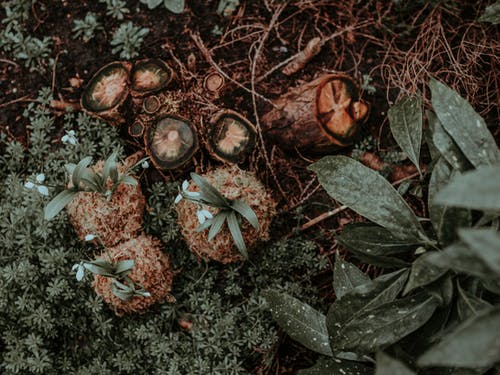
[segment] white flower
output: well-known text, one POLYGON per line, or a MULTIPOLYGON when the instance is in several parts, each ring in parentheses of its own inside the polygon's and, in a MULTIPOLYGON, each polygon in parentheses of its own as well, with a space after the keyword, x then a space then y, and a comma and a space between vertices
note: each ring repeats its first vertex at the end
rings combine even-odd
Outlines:
POLYGON ((186 179, 182 184, 182 189, 183 193, 189 197, 196 197, 200 196, 200 193, 198 192, 192 192, 188 191, 189 185, 189 183, 186 179))
POLYGON ((85 241, 92 241, 95 237, 95 235, 93 234, 87 234, 85 237, 85 241))
POLYGON ((49 194, 48 188, 46 186, 42 185, 38 185, 37 188, 38 192, 43 195, 46 196, 50 195, 49 194))
POLYGON ((145 162, 142 162, 141 166, 144 170, 145 169, 149 168, 149 164, 148 161, 143 161, 145 162))
POLYGON ((77 138, 75 136, 75 132, 72 130, 68 131, 66 131, 66 133, 61 139, 61 141, 65 144, 69 143, 72 145, 76 145, 78 142, 77 138))
POLYGON ((201 224, 205 223, 206 219, 212 219, 213 217, 213 216, 208 210, 204 209, 197 211, 197 215, 199 223, 201 224))
POLYGON ((36 181, 39 183, 43 183, 45 179, 45 175, 42 173, 38 174, 36 177, 36 181))
POLYGON ((35 177, 36 182, 31 181, 27 181, 23 186, 27 189, 32 189, 36 187, 37 191, 42 195, 47 196, 49 195, 49 191, 47 187, 47 186, 41 184, 45 181, 45 176, 42 172, 35 177))
POLYGON ((181 201, 183 197, 181 193, 179 193, 176 197, 174 201, 175 204, 177 204, 181 201))
POLYGON ((27 189, 31 189, 35 187, 35 184, 33 182, 29 181, 25 183, 24 186, 27 189))

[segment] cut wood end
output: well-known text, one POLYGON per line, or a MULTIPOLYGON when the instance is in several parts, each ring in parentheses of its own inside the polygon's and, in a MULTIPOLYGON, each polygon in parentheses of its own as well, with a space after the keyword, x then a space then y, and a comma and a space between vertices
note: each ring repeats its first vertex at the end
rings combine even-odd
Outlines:
POLYGON ((213 72, 206 76, 204 82, 204 88, 208 91, 212 93, 216 93, 221 90, 225 83, 225 81, 224 77, 220 74, 216 72, 213 72))
POLYGON ((154 60, 143 60, 136 63, 132 71, 131 86, 132 90, 137 92, 144 93, 155 92, 165 87, 170 81, 172 77, 172 73, 167 64, 160 60, 152 59, 154 60))

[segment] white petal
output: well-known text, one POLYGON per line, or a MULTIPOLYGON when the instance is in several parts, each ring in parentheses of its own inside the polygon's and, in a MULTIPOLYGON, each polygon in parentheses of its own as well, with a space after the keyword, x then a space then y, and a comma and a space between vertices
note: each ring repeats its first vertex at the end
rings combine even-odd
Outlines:
POLYGON ((83 267, 79 265, 78 270, 76 274, 76 277, 77 281, 81 281, 83 279, 84 275, 84 269, 83 267))
POLYGON ((95 235, 91 234, 87 234, 85 237, 85 241, 92 241, 95 237, 95 235))
POLYGON ((142 168, 145 169, 149 168, 149 163, 146 161, 144 161, 141 165, 142 168))
POLYGON ((182 190, 185 191, 189 188, 189 182, 186 180, 184 180, 182 184, 182 190))
POLYGON ((149 292, 144 292, 143 295, 145 297, 151 297, 151 293, 149 292))
POLYGON ((77 263, 78 264, 74 264, 72 267, 72 271, 73 271, 79 268, 80 265, 77 263))
POLYGON ((200 195, 200 193, 198 192, 193 192, 185 191, 184 193, 188 196, 193 198, 201 196, 200 195))
POLYGON ((68 135, 72 137, 76 136, 75 135, 75 131, 73 130, 71 130, 67 132, 68 135))
POLYGON ((76 145, 77 143, 77 139, 73 137, 72 137, 69 139, 69 143, 73 145, 76 145))
POLYGON ((31 189, 36 185, 32 182, 29 181, 25 183, 24 186, 24 187, 28 189, 31 189))
POLYGON ((199 212, 204 216, 204 217, 208 219, 212 219, 213 217, 213 216, 208 210, 204 209, 199 212))
POLYGON ((203 211, 197 211, 197 215, 199 223, 202 224, 206 221, 206 219, 202 212, 203 211))
POLYGON ((42 173, 38 174, 36 177, 36 181, 39 183, 43 183, 45 179, 45 175, 42 173))
POLYGON ((61 139, 62 142, 66 144, 69 140, 69 139, 68 135, 64 135, 61 139))
POLYGON ((176 204, 177 204, 181 201, 183 197, 182 194, 178 194, 175 199, 174 202, 176 204))
POLYGON ((46 186, 40 185, 36 187, 38 188, 37 189, 39 193, 45 196, 48 196, 49 194, 48 188, 46 186))

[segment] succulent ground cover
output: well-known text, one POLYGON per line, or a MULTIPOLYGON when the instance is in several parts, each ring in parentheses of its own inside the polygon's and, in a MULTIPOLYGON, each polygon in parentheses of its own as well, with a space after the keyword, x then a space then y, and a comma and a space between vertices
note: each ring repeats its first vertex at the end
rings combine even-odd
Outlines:
POLYGON ((500 319, 499 218, 500 206, 498 57, 500 53, 499 4, 496 0, 402 1, 235 1, 121 0, 77 1, 0 0, 0 374, 493 374, 500 371, 499 323, 500 319), (132 171, 123 167, 134 154, 132 171), (78 189, 68 183, 79 175, 78 189))

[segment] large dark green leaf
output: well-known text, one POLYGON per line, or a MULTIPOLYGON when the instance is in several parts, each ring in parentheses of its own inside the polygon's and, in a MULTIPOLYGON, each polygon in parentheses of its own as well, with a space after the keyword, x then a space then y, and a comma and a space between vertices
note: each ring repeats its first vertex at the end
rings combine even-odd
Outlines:
POLYGON ((422 120, 421 99, 421 95, 419 94, 411 97, 407 96, 402 99, 389 109, 388 115, 391 131, 394 138, 403 151, 407 154, 409 158, 416 166, 420 174, 421 172, 419 162, 422 137, 422 120))
POLYGON ((459 231, 459 235, 463 242, 466 243, 474 254, 484 262, 491 270, 495 272, 497 277, 500 278, 500 234, 494 230, 488 229, 463 229, 459 231))
POLYGON ((371 282, 371 279, 354 265, 341 259, 337 254, 334 267, 333 285, 335 293, 337 298, 341 298, 347 293, 351 291, 358 286, 371 282))
POLYGON ((493 137, 489 131, 484 120, 477 114, 469 103, 453 90, 435 79, 431 79, 429 84, 432 96, 432 104, 438 118, 446 131, 452 138, 471 163, 476 167, 492 164, 500 160, 499 150, 493 137))
POLYGON ((464 171, 472 168, 472 164, 467 159, 463 153, 443 127, 436 114, 431 111, 426 111, 429 127, 432 133, 432 140, 433 144, 438 150, 443 157, 455 170, 464 171))
POLYGON ((417 218, 408 205, 389 182, 378 173, 366 167, 359 162, 345 156, 327 156, 310 166, 310 169, 317 173, 319 181, 328 194, 343 204, 348 206, 359 214, 384 227, 400 237, 422 240, 426 238, 423 230, 417 218))
POLYGON ((433 282, 439 278, 447 272, 447 268, 438 267, 433 264, 428 262, 427 259, 430 254, 428 253, 422 255, 416 260, 414 262, 411 269, 409 278, 404 290, 404 295, 405 295, 417 288, 427 285, 433 282))
POLYGON ((457 229, 460 227, 471 227, 471 214, 469 210, 437 204, 434 200, 435 195, 449 182, 451 177, 457 173, 451 167, 444 159, 440 158, 436 163, 433 169, 428 189, 428 203, 429 215, 433 226, 439 240, 442 244, 447 245, 457 239, 457 229))
POLYGON ((344 295, 341 299, 337 299, 330 307, 327 316, 326 322, 330 339, 330 343, 335 350, 340 349, 336 344, 339 339, 340 331, 344 325, 356 319, 366 311, 368 311, 386 303, 394 300, 402 290, 407 279, 408 275, 408 270, 400 270, 377 278, 368 283, 359 286, 355 288, 350 292, 344 295))
POLYGON ((484 22, 490 22, 496 25, 500 23, 500 0, 497 0, 496 2, 492 4, 487 7, 486 8, 483 14, 479 19, 479 21, 484 22))
POLYGON ((489 367, 500 361, 500 340, 498 335, 500 331, 500 305, 494 308, 484 311, 464 322, 453 331, 446 335, 439 343, 432 347, 418 359, 418 365, 423 366, 445 366, 471 368, 489 367))
POLYGON ((65 206, 71 202, 78 192, 72 189, 70 190, 64 190, 61 192, 48 203, 44 210, 44 216, 45 220, 50 220, 56 216, 65 206))
POLYGON ((449 184, 439 191, 434 200, 438 204, 488 211, 500 211, 500 165, 483 167, 473 171, 467 172, 462 175, 456 176, 451 180, 449 184))
POLYGON ((368 375, 372 375, 374 372, 373 368, 367 366, 360 363, 349 361, 342 360, 335 358, 321 357, 316 363, 315 365, 309 368, 298 371, 298 375, 368 375))
POLYGON ((264 296, 270 307, 270 310, 274 319, 287 333, 291 338, 299 342, 306 347, 312 350, 325 355, 332 356, 333 354, 330 347, 325 315, 317 311, 307 304, 286 294, 270 290, 265 292, 264 296))
POLYGON ((426 293, 420 293, 420 294, 389 302, 370 310, 364 311, 342 327, 339 332, 339 335, 332 344, 334 349, 351 350, 357 352, 373 352, 379 348, 388 346, 398 341, 402 338, 413 332, 425 324, 430 318, 440 303, 439 299, 426 293))
POLYGON ((462 321, 477 315, 483 311, 491 308, 491 304, 472 294, 466 291, 457 282, 457 296, 458 294, 457 303, 457 310, 459 317, 462 321))
POLYGON ((378 352, 376 356, 376 371, 375 375, 416 375, 416 373, 408 368, 405 364, 389 356, 382 352, 378 352))

